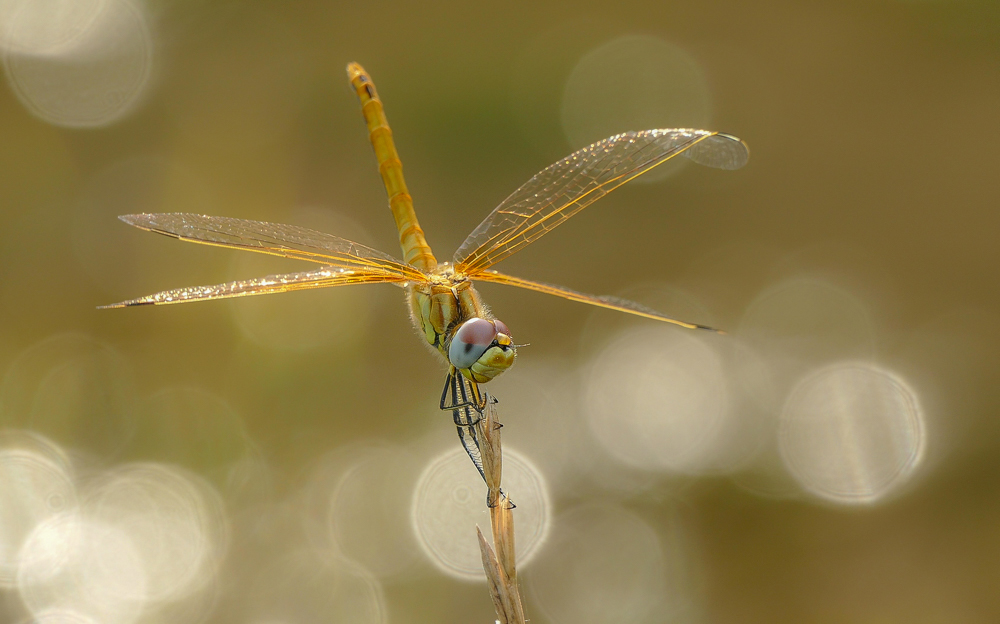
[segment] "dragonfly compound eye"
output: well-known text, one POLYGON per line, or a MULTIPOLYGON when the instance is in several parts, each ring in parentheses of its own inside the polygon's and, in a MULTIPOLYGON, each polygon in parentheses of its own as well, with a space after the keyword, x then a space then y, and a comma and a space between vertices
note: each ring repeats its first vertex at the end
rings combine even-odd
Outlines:
POLYGON ((487 320, 474 317, 463 323, 455 333, 449 348, 449 360, 457 369, 469 369, 486 351, 496 338, 497 330, 493 323, 487 320))
POLYGON ((506 335, 507 337, 511 337, 511 333, 508 327, 503 323, 499 320, 494 320, 493 322, 498 333, 506 335))

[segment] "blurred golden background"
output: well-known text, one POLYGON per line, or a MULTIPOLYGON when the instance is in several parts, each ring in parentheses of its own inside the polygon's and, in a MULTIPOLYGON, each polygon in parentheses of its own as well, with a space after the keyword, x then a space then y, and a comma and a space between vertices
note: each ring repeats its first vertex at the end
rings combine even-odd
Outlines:
POLYGON ((95 0, 0 0, 0 41, 6 85, 0 96, 0 622, 49 624, 210 622, 250 624, 492 622, 493 614, 476 553, 474 525, 488 526, 482 483, 460 449, 449 416, 436 408, 445 370, 413 333, 399 288, 371 285, 177 306, 98 311, 94 307, 166 289, 303 269, 299 263, 176 242, 127 227, 115 217, 135 212, 194 212, 308 226, 399 255, 394 228, 345 64, 360 61, 379 87, 427 239, 444 260, 495 205, 542 167, 593 141, 634 128, 702 127, 739 135, 751 148, 750 164, 739 172, 673 165, 626 186, 497 268, 517 276, 633 299, 681 318, 727 329, 729 336, 709 336, 515 289, 486 285, 480 291, 524 347, 514 368, 489 387, 500 398, 528 615, 533 623, 994 622, 1000 620, 1000 430, 998 426, 997 149, 991 142, 1000 131, 1000 8, 984 0, 769 2, 376 3, 95 0))

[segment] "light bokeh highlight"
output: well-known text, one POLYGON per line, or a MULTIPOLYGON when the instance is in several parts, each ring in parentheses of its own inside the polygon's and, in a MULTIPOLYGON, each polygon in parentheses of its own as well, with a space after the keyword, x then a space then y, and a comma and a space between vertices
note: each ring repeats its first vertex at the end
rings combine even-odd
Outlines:
MULTIPOLYGON (((554 519, 552 535, 533 566, 525 575, 528 594, 547 619, 555 624, 596 624, 613 621, 625 624, 684 621, 697 615, 697 597, 692 582, 691 565, 682 540, 671 539, 666 545, 653 527, 639 516, 616 505, 592 503, 578 506, 561 513, 554 519)), ((667 530, 677 531, 679 527, 671 526, 667 530)))
POLYGON ((10 435, 0 436, 0 588, 15 586, 19 564, 21 548, 35 526, 55 515, 74 510, 77 504, 76 491, 69 466, 36 449, 20 444, 11 444, 10 435))
POLYGON ((132 464, 117 468, 91 487, 85 498, 85 514, 94 521, 125 527, 142 562, 147 581, 145 597, 152 602, 169 602, 190 594, 206 586, 215 575, 222 555, 228 546, 228 526, 222 502, 217 493, 205 482, 191 473, 161 464, 132 464))
POLYGON ((846 504, 870 504, 890 495, 908 480, 919 466, 926 446, 926 429, 916 395, 906 383, 891 373, 864 363, 850 362, 836 364, 813 373, 801 381, 789 397, 782 412, 779 439, 781 453, 788 470, 809 492, 832 502, 846 504))
POLYGON ((652 325, 625 332, 593 358, 585 388, 584 412, 594 439, 619 462, 642 470, 696 473, 708 469, 716 458, 730 411, 730 407, 723 361, 710 341, 716 336, 705 338, 672 327, 652 325))
POLYGON ((877 331, 869 304, 853 292, 823 277, 808 275, 798 275, 774 283, 761 290, 748 306, 733 333, 751 348, 745 355, 755 359, 746 361, 742 371, 754 377, 744 381, 759 404, 775 411, 779 410, 784 397, 805 370, 833 361, 851 358, 868 359, 874 356, 877 331))
POLYGON ((343 560, 324 560, 316 550, 293 547, 270 557, 265 565, 256 570, 248 584, 249 591, 237 608, 246 614, 246 621, 297 624, 388 624, 389 616, 381 585, 364 568, 343 560))
POLYGON ((120 119, 132 111, 141 100, 149 84, 153 69, 153 41, 142 5, 132 0, 56 0, 28 1, 6 0, 0 11, 4 65, 8 82, 27 110, 43 120, 58 126, 83 128, 105 126, 120 119))
POLYGON ((165 463, 123 464, 100 470, 84 457, 70 455, 49 440, 28 432, 5 430, 0 433, 0 590, 18 597, 35 622, 90 622, 128 624, 136 622, 203 621, 215 604, 220 567, 229 544, 229 526, 224 504, 215 489, 196 475, 165 463))
POLYGON ((35 614, 31 624, 101 624, 95 620, 71 610, 59 609, 47 609, 35 614))
MULTIPOLYGON (((561 119, 563 130, 573 149, 578 149, 601 139, 627 131, 660 128, 707 128, 710 120, 711 97, 704 71, 691 55, 676 45, 660 38, 646 35, 626 35, 603 43, 582 56, 566 80, 561 102, 561 119)), ((658 180, 678 168, 668 163, 641 177, 637 180, 647 182, 658 180)))
MULTIPOLYGON (((486 488, 478 472, 470 465, 468 456, 459 449, 442 453, 426 465, 414 489, 411 505, 412 530, 429 561, 438 569, 453 578, 469 581, 485 581, 481 553, 474 528, 477 524, 486 532, 491 523, 486 502, 486 488)), ((516 564, 520 570, 529 562, 548 534, 552 504, 542 475, 532 463, 516 451, 504 447, 503 460, 503 488, 516 505, 515 515, 517 524, 515 547, 516 564)))
POLYGON ((130 624, 138 620, 148 598, 148 576, 141 556, 125 527, 89 519, 76 513, 68 513, 55 516, 38 525, 23 546, 18 578, 18 587, 22 600, 32 612, 63 609, 80 613, 109 624, 130 624))
POLYGON ((326 475, 333 481, 332 486, 325 490, 326 506, 324 522, 330 542, 334 545, 339 556, 359 564, 379 578, 396 577, 409 571, 419 557, 419 550, 409 529, 408 500, 420 467, 416 458, 404 448, 394 445, 378 444, 349 450, 345 457, 350 463, 334 473, 326 475))
POLYGON ((27 429, 45 436, 58 443, 71 444, 74 449, 91 452, 99 456, 115 457, 128 444, 135 432, 135 408, 136 393, 131 365, 116 349, 89 336, 77 332, 52 335, 23 350, 10 364, 0 386, 0 400, 5 408, 0 413, 0 427, 27 429))

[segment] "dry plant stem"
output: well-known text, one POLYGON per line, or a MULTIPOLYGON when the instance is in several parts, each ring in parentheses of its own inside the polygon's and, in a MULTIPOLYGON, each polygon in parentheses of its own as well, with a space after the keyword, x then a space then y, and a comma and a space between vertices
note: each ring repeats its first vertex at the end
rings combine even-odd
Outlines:
POLYGON ((489 544, 477 526, 477 531, 484 566, 498 619, 501 624, 525 624, 525 619, 516 576, 514 546, 513 505, 507 495, 501 491, 502 453, 500 438, 501 424, 493 401, 489 400, 480 420, 476 425, 481 443, 480 447, 488 490, 488 504, 490 512, 493 546, 489 544))
POLYGON ((479 420, 476 424, 477 436, 480 441, 479 447, 483 466, 484 477, 488 488, 488 504, 491 508, 496 507, 499 501, 502 473, 501 425, 499 421, 495 400, 487 395, 486 406, 479 420))

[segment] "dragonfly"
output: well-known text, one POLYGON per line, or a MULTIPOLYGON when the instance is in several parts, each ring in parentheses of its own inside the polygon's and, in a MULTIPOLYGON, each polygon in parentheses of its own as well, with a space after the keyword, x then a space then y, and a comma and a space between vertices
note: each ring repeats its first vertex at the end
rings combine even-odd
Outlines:
POLYGON ((448 262, 437 262, 419 224, 384 109, 370 76, 357 62, 347 65, 348 79, 358 98, 398 232, 403 260, 334 235, 297 226, 187 213, 133 214, 119 217, 122 221, 138 228, 186 241, 295 259, 318 264, 320 268, 213 285, 173 289, 101 307, 108 308, 172 304, 360 284, 388 283, 405 289, 413 324, 420 335, 444 360, 448 370, 440 403, 441 410, 451 410, 463 444, 481 472, 473 424, 492 397, 481 387, 511 367, 518 353, 509 328, 492 314, 473 284, 487 282, 517 287, 688 328, 716 331, 706 326, 679 320, 635 302, 611 296, 591 295, 502 273, 491 267, 529 245, 618 187, 680 155, 708 167, 731 170, 745 166, 750 152, 744 142, 729 134, 697 129, 654 129, 621 133, 581 149, 542 170, 500 203, 471 233, 448 262))

